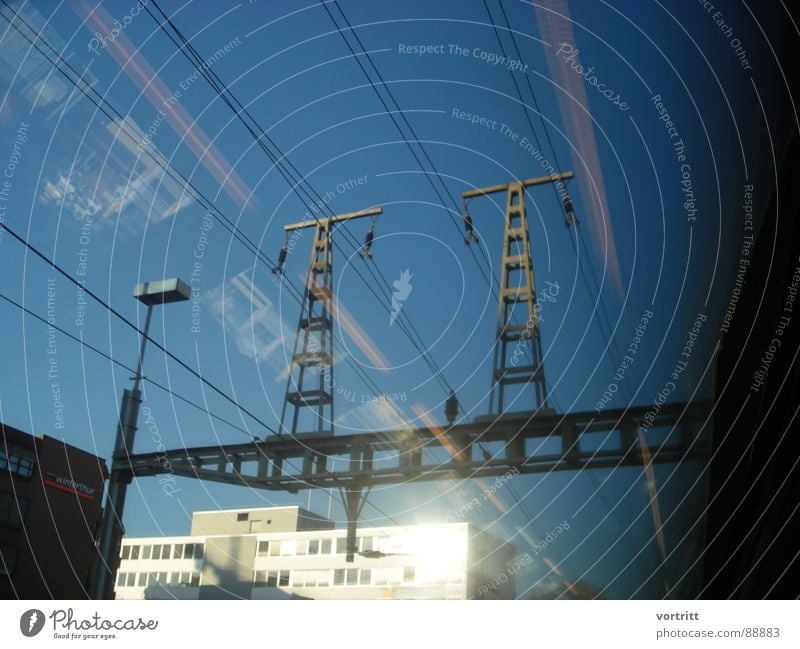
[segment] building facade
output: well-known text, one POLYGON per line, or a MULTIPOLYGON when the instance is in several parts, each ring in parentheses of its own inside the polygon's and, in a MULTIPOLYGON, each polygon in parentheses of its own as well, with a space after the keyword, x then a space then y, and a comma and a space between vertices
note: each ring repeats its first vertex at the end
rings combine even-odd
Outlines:
POLYGON ((102 500, 107 469, 102 459, 48 436, 37 437, 0 423, 0 599, 87 599, 96 553, 95 537, 102 514, 102 500))
POLYGON ((506 569, 517 553, 514 547, 463 523, 364 528, 358 530, 358 553, 352 563, 346 562, 346 531, 335 528, 333 522, 296 506, 194 513, 190 536, 124 539, 116 582, 116 599, 464 599, 471 598, 512 599, 515 595, 514 581, 506 569), (502 586, 496 584, 498 574, 507 576, 502 586), (493 583, 491 591, 484 586, 493 583))

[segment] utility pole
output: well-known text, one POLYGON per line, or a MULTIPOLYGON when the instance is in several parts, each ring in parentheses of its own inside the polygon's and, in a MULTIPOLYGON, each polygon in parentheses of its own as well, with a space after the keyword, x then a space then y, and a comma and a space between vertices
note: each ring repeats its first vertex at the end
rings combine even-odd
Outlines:
MULTIPOLYGON (((305 228, 314 228, 307 282, 293 352, 290 363, 286 394, 281 415, 281 433, 289 432, 293 437, 299 433, 300 415, 305 407, 315 410, 313 427, 305 425, 302 432, 311 432, 319 436, 334 435, 333 368, 334 363, 333 332, 334 307, 333 302, 333 231, 336 224, 350 220, 375 216, 382 213, 382 207, 372 209, 346 213, 319 219, 303 221, 283 226, 286 233, 305 228), (286 426, 287 410, 292 407, 290 426, 286 426)), ((321 462, 324 469, 324 457, 308 459, 313 462, 321 462)))
POLYGON ((118 565, 120 543, 123 533, 122 523, 127 487, 132 480, 133 474, 130 464, 130 458, 133 453, 141 395, 140 388, 145 350, 154 305, 189 300, 191 288, 179 279, 140 283, 134 288, 134 296, 147 307, 144 328, 141 336, 133 387, 129 390, 124 388, 116 432, 115 444, 98 540, 98 556, 95 562, 91 594, 92 599, 110 599, 112 594, 113 580, 118 565))
POLYGON ((472 233, 472 219, 466 207, 466 202, 473 198, 499 192, 506 192, 505 223, 501 257, 496 336, 489 410, 491 414, 499 415, 504 413, 506 406, 506 387, 513 385, 532 386, 534 391, 534 413, 545 414, 550 411, 544 371, 535 280, 525 199, 525 188, 556 182, 560 183, 573 177, 573 172, 564 172, 462 192, 465 203, 465 222, 468 244, 472 233), (530 363, 521 353, 527 347, 530 351, 530 363))
MULTIPOLYGON (((286 393, 281 415, 281 433, 289 432, 293 439, 298 437, 301 413, 305 407, 314 410, 313 427, 304 422, 303 432, 309 432, 316 437, 331 437, 334 433, 334 391, 333 370, 334 366, 333 325, 335 310, 333 302, 333 231, 336 224, 360 218, 373 217, 363 248, 360 253, 362 257, 371 257, 375 217, 383 212, 382 207, 359 211, 285 225, 284 229, 287 234, 298 229, 314 228, 307 282, 289 372, 286 393), (286 425, 288 408, 292 408, 290 426, 286 425)), ((343 500, 348 520, 346 560, 352 562, 357 551, 356 526, 367 492, 357 484, 342 488, 343 500)), ((326 472, 326 455, 309 450, 303 455, 303 473, 309 475, 326 472)))

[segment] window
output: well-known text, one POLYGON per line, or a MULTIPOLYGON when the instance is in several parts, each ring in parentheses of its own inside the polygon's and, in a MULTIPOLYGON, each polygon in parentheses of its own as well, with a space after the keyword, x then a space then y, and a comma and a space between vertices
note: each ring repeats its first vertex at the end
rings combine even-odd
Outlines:
POLYGON ((139 558, 139 546, 137 545, 133 545, 135 546, 130 546, 130 559, 133 560, 138 560, 139 558))
POLYGON ((319 554, 320 542, 319 540, 310 540, 308 548, 308 555, 314 555, 319 554))
POLYGON ((126 581, 127 575, 127 573, 119 572, 117 575, 117 587, 124 587, 126 581))
POLYGON ((347 542, 346 537, 341 537, 336 539, 336 554, 346 554, 346 544, 347 542))
POLYGON ((148 560, 151 558, 152 550, 152 546, 148 545, 143 545, 145 546, 142 546, 141 554, 141 558, 144 560, 148 560))
POLYGON ((138 576, 138 581, 137 583, 138 587, 147 587, 148 573, 139 573, 138 576))
POLYGON ((404 567, 403 580, 404 583, 413 583, 415 580, 415 570, 414 566, 404 567))
POLYGON ((237 513, 237 519, 236 517, 237 522, 240 522, 247 521, 250 515, 246 512, 242 513, 237 513))
MULTIPOLYGON (((289 586, 290 578, 290 571, 285 570, 281 571, 254 571, 254 587, 284 587, 289 586)), ((315 571, 295 571, 295 586, 302 586, 305 581, 305 576, 301 573, 313 572, 315 571)))
POLYGON ((28 498, 20 497, 15 497, 14 494, 7 492, 0 492, 0 526, 6 526, 15 529, 20 529, 22 526, 27 514, 29 502, 28 498))
POLYGON ((0 575, 12 575, 15 569, 17 561, 18 550, 16 547, 0 544, 0 575))
MULTIPOLYGON (((184 549, 184 544, 176 544, 173 549, 173 558, 178 559, 185 558, 184 553, 183 555, 184 549)), ((190 544, 187 544, 187 550, 190 546, 190 544)))
POLYGON ((163 545, 162 547, 161 554, 161 558, 162 560, 169 559, 171 555, 171 550, 172 546, 170 545, 163 545))
MULTIPOLYGON (((334 586, 370 585, 372 578, 372 569, 334 569, 333 584, 334 586)), ((323 571, 322 581, 318 581, 318 585, 323 586, 330 586, 330 571, 323 571)))
POLYGON ((281 542, 280 552, 280 556, 294 556, 296 547, 296 542, 291 540, 285 540, 281 542))
POLYGON ((23 478, 28 478, 32 476, 35 464, 33 458, 29 452, 14 446, 8 446, 8 453, 5 449, 0 451, 0 471, 8 471, 23 478))
POLYGON ((254 587, 263 587, 267 585, 267 571, 254 571, 254 579, 253 583, 254 587))
POLYGON ((280 551, 281 541, 271 541, 269 548, 269 556, 280 556, 280 551))
POLYGON ((121 556, 122 560, 128 560, 130 557, 130 546, 125 544, 122 548, 122 554, 121 556))
POLYGON ((185 544, 183 547, 183 553, 181 558, 186 559, 193 559, 195 555, 195 544, 185 544))
POLYGON ((204 546, 201 542, 197 544, 194 544, 194 558, 198 560, 202 560, 204 555, 204 546))
POLYGON ((301 570, 292 572, 293 578, 292 585, 295 587, 310 587, 329 586, 330 570, 301 570))
POLYGON ((261 557, 268 556, 269 548, 269 541, 259 541, 257 548, 257 556, 261 557))
POLYGON ((126 587, 134 587, 136 582, 137 573, 127 573, 126 576, 126 581, 125 583, 126 587))
POLYGON ((296 556, 302 556, 308 554, 308 541, 296 541, 296 556))
POLYGON ((361 537, 360 540, 360 551, 364 552, 373 551, 373 537, 361 537))
POLYGON ((194 587, 198 587, 200 584, 200 573, 198 572, 193 572, 195 573, 191 573, 190 586, 194 587))
POLYGON ((332 539, 325 539, 321 541, 321 554, 327 555, 331 554, 332 546, 332 539))
MULTIPOLYGON (((375 584, 379 586, 395 585, 399 585, 403 583, 404 575, 404 568, 400 567, 394 567, 390 568, 376 569, 375 580, 375 584)), ((411 568, 413 574, 413 568, 411 568)))

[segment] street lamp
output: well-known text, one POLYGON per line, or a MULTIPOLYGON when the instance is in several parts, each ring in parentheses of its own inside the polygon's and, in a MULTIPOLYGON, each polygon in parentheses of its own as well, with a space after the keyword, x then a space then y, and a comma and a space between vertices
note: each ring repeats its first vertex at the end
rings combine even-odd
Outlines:
POLYGON ((133 388, 124 390, 120 410, 114 451, 98 541, 98 556, 96 560, 91 595, 93 599, 105 599, 110 597, 113 577, 117 564, 122 531, 122 520, 127 487, 133 478, 128 459, 133 449, 141 395, 139 390, 143 360, 151 319, 153 306, 189 300, 191 288, 178 278, 136 284, 133 295, 147 307, 144 329, 141 337, 133 388))

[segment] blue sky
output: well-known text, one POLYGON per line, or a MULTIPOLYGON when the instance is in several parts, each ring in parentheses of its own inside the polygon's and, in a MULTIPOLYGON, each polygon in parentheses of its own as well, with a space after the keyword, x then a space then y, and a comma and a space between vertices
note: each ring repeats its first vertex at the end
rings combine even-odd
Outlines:
MULTIPOLYGON (((571 1, 569 7, 580 61, 630 106, 624 112, 583 80, 622 281, 619 293, 591 228, 593 216, 577 179, 568 185, 584 232, 578 246, 584 273, 596 272, 614 341, 624 352, 645 310, 655 313, 627 379, 636 404, 651 404, 672 370, 698 312, 708 317, 686 374, 671 399, 707 399, 712 389, 710 360, 733 281, 743 230, 740 207, 745 185, 753 183, 756 206, 766 200, 771 162, 770 139, 758 99, 776 133, 781 127, 774 61, 757 26, 740 4, 719 3, 725 22, 747 50, 749 70, 744 69, 726 34, 701 3, 680 2, 668 10, 657 3, 571 1), (698 216, 689 220, 675 148, 652 98, 659 94, 685 145, 698 216)), ((141 323, 144 312, 130 295, 135 282, 176 275, 188 282, 195 264, 199 313, 186 303, 155 310, 151 336, 276 428, 285 388, 285 359, 293 346, 299 306, 263 264, 192 200, 123 134, 2 20, 0 27, 0 84, 3 157, 16 155, 4 221, 128 317, 141 323)), ((322 7, 313 2, 165 3, 160 5, 219 75, 336 213, 382 205, 374 247, 375 262, 391 283, 409 268, 413 289, 402 306, 472 418, 487 412, 497 303, 482 275, 498 271, 504 194, 474 200, 470 207, 483 248, 475 260, 434 192, 322 7)), ((583 142, 571 140, 544 52, 559 45, 545 41, 529 2, 503 1, 527 71, 510 72, 480 56, 501 52, 482 2, 340 3, 460 208, 461 191, 543 174, 541 166, 520 142, 533 138, 511 75, 531 102, 523 75, 528 74, 561 165, 589 177, 583 142), (457 118, 458 110, 484 118, 484 125, 457 118), (415 44, 439 49, 422 55, 406 53, 415 44)), ((306 208, 230 111, 145 12, 124 1, 103 4, 104 13, 126 27, 103 47, 91 20, 106 20, 88 3, 26 3, 21 13, 61 53, 143 138, 196 186, 273 260, 279 252, 284 224, 305 219, 306 208), (162 87, 193 127, 180 131, 160 114, 153 96, 162 87), (138 52, 122 67, 116 47, 124 40, 138 52)), ((553 550, 569 577, 608 587, 606 596, 661 596, 663 585, 647 579, 660 565, 646 485, 638 467, 613 471, 514 478, 513 489, 545 533, 567 518, 574 525, 553 550)), ((52 435, 107 458, 111 453, 117 405, 131 374, 58 334, 50 347, 47 328, 5 302, 0 307, 6 344, 0 394, 3 421, 33 433, 52 435), (55 381, 63 404, 63 428, 52 407, 55 381), (56 357, 57 378, 47 375, 56 357)), ((542 304, 542 332, 548 382, 560 411, 592 410, 617 370, 603 337, 553 191, 542 186, 527 195, 537 284, 558 284, 555 301, 542 304)), ((365 218, 336 230, 336 296, 394 369, 379 371, 342 329, 346 350, 408 419, 416 403, 442 423, 446 395, 398 327, 389 325, 388 300, 378 304, 356 273, 365 263, 354 254, 369 224, 365 218)), ((91 300, 83 307, 75 289, 6 234, 2 240, 2 293, 126 363, 134 365, 136 334, 91 300), (56 279, 49 305, 48 278, 56 279)), ((180 494, 168 498, 154 481, 140 480, 130 490, 125 522, 129 535, 184 534, 193 509, 307 502, 306 492, 293 496, 179 480, 180 494)), ((245 442, 249 438, 149 386, 145 400, 166 447, 245 442)), ((373 501, 405 524, 439 519, 460 506, 474 487, 430 484, 379 490, 373 501)), ((146 375, 261 437, 267 432, 151 347, 145 361, 146 375)), ((335 368, 336 383, 353 398, 336 402, 337 431, 392 424, 391 411, 370 403, 371 390, 340 357, 335 368)), ((668 544, 678 543, 699 502, 675 511, 700 471, 689 465, 656 467, 660 501, 668 544)), ((509 538, 521 527, 536 537, 527 515, 508 492, 500 494, 511 511, 490 529, 509 538)), ((308 260, 311 235, 306 231, 288 256, 285 278, 300 286, 308 260)), ((764 11, 762 27, 780 50, 779 17, 764 11)), ((140 427, 136 451, 155 451, 152 430, 140 427)), ((529 586, 549 571, 539 561, 520 581, 529 586)), ((501 514, 487 505, 474 522, 497 522, 501 514)), ((316 492, 311 507, 325 514, 328 496, 316 492)), ((545 137, 538 113, 528 108, 539 139, 545 137)), ((505 26, 496 0, 488 3, 497 25, 505 26)), ((507 30, 500 26, 504 48, 515 59, 507 30)), ((367 506, 364 518, 386 523, 367 506)), ((619 394, 608 407, 630 403, 619 394)))

